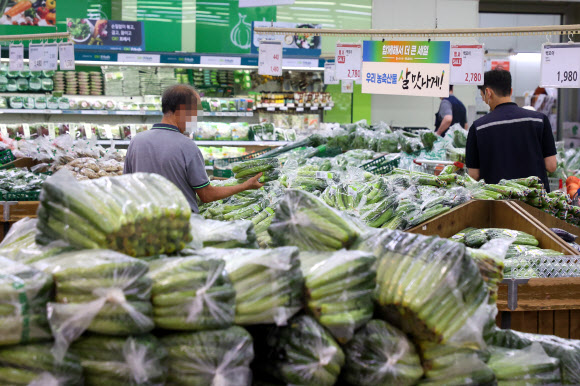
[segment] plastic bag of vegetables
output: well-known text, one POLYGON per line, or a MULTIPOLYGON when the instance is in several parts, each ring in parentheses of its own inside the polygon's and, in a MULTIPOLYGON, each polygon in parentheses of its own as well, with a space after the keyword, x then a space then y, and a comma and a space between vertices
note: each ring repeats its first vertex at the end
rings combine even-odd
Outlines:
POLYGON ((84 384, 88 386, 107 385, 140 385, 151 386, 164 384, 166 371, 163 361, 167 355, 166 350, 153 335, 143 335, 132 337, 114 337, 99 335, 89 335, 78 340, 71 347, 70 351, 80 359, 84 374, 84 384))
POLYGON ((353 338, 345 347, 346 364, 343 370, 344 378, 349 384, 365 386, 386 385, 414 385, 423 374, 423 370, 420 359, 413 345, 401 331, 381 320, 372 320, 355 334, 353 338))
POLYGON ((300 254, 301 267, 305 281, 306 294, 309 310, 316 317, 317 321, 329 330, 338 342, 345 343, 352 338, 355 331, 371 319, 374 309, 372 298, 372 294, 375 287, 375 272, 373 268, 376 258, 367 252, 341 250, 336 252, 304 252, 300 254))
POLYGON ((224 221, 220 221, 205 219, 199 215, 192 215, 190 219, 191 232, 193 240, 188 246, 195 249, 200 249, 204 247, 225 248, 257 248, 256 237, 254 230, 254 222, 244 220, 224 221))
POLYGON ((0 263, 2 270, 0 277, 0 345, 7 345, 31 342, 40 340, 51 339, 50 329, 47 321, 46 306, 52 293, 53 281, 51 276, 41 271, 0 256, 0 263))
POLYGON ((34 263, 34 267, 51 274, 55 282, 55 302, 48 304, 49 320, 55 341, 55 354, 59 359, 63 356, 71 342, 75 340, 85 331, 109 335, 125 335, 145 333, 153 329, 153 308, 150 301, 152 280, 147 277, 148 265, 144 262, 113 251, 105 250, 85 250, 57 255, 34 263))
POLYGON ((255 378, 268 384, 277 384, 282 383, 292 385, 308 385, 331 386, 336 383, 346 358, 341 348, 328 332, 312 318, 308 316, 299 316, 290 320, 288 326, 276 328, 259 328, 252 332, 257 336, 263 339, 256 339, 256 359, 254 368, 255 378))
POLYGON ((189 219, 191 215, 191 209, 182 192, 174 185, 160 175, 139 173, 79 182, 68 172, 63 170, 50 177, 43 185, 41 196, 37 227, 39 231, 36 238, 37 242, 44 245, 56 240, 63 240, 78 248, 115 250, 129 255, 142 257, 175 252, 184 248, 191 239, 189 219))
POLYGON ((167 362, 168 370, 167 385, 200 386, 223 385, 250 385, 252 377, 250 365, 254 357, 254 352, 251 335, 241 327, 234 326, 224 330, 205 331, 193 333, 182 333, 165 336, 161 340, 168 353, 167 362))
POLYGON ((152 301, 154 309, 154 320, 157 327, 173 330, 200 330, 225 328, 233 324, 235 311, 235 290, 225 271, 225 264, 223 260, 217 259, 203 259, 199 257, 184 257, 180 258, 169 258, 151 261, 149 276, 153 281, 152 294, 152 301))
POLYGON ((67 354, 59 361, 51 352, 52 345, 49 343, 42 344, 15 345, 0 348, 0 384, 5 385, 40 386, 66 386, 79 385, 83 384, 83 369, 80 364, 78 357, 72 354, 67 354))

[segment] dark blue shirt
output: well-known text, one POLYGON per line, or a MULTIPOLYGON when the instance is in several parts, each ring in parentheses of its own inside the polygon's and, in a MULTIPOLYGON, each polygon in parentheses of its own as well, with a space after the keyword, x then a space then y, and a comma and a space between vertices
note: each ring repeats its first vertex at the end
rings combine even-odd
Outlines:
POLYGON ((487 183, 496 184, 502 179, 524 178, 534 176, 540 177, 549 192, 549 185, 544 158, 556 155, 557 153, 550 123, 546 115, 518 107, 515 103, 506 103, 497 106, 492 112, 474 122, 469 131, 467 140, 466 153, 466 164, 468 168, 480 169, 480 177, 487 183))

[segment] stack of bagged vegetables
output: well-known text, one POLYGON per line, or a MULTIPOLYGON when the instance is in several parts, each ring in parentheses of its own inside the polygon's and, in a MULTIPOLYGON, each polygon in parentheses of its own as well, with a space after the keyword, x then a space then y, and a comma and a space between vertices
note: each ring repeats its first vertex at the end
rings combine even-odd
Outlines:
POLYGON ((255 176, 260 173, 263 175, 259 178, 259 182, 263 183, 267 183, 278 179, 280 163, 277 158, 266 158, 264 159, 257 159, 236 163, 232 165, 232 169, 235 178, 242 182, 247 180, 255 176))
POLYGON ((189 220, 191 213, 191 209, 184 196, 178 188, 160 175, 139 173, 88 181, 77 182, 71 175, 65 172, 59 172, 47 180, 43 186, 37 226, 39 233, 35 240, 40 244, 47 244, 55 240, 65 240, 74 247, 91 249, 104 248, 118 251, 128 255, 140 257, 166 253, 173 253, 183 249, 191 237, 189 220))
POLYGON ((190 219, 191 232, 193 241, 188 245, 195 249, 200 249, 205 247, 224 248, 257 248, 256 239, 256 234, 254 230, 255 223, 250 221, 240 220, 225 222, 206 219, 198 215, 193 215, 190 219))
POLYGON ((15 168, 17 169, 0 170, 0 200, 7 201, 32 201, 37 200, 39 191, 47 177, 46 175, 32 173, 25 169, 15 168), (29 198, 24 197, 26 194, 30 194, 29 198), (35 195, 31 193, 37 193, 35 195))

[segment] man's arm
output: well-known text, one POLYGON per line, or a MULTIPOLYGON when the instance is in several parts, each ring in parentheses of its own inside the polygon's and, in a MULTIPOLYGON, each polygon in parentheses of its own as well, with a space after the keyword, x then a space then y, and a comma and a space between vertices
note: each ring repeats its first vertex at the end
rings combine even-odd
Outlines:
POLYGON ((445 132, 450 126, 453 120, 453 116, 451 115, 447 115, 445 116, 444 116, 442 121, 436 133, 437 135, 442 136, 445 132))
POLYGON ((241 192, 248 190, 259 189, 264 185, 257 181, 263 175, 260 172, 259 174, 241 184, 233 186, 221 187, 217 187, 209 185, 195 190, 200 199, 203 203, 207 203, 220 200, 234 195, 241 192))
POLYGON ((554 156, 551 156, 544 158, 545 166, 547 171, 551 173, 553 173, 556 171, 557 167, 557 158, 554 154, 554 156))
POLYGON ((470 177, 477 181, 479 181, 480 177, 480 169, 468 169, 468 173, 470 177))

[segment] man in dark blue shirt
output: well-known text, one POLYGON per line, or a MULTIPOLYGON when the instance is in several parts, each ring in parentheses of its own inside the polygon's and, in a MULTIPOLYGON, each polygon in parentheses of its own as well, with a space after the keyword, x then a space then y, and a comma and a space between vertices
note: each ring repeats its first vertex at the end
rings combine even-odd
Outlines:
POLYGON ((485 73, 484 80, 484 85, 479 88, 484 102, 490 106, 491 112, 473 123, 468 134, 466 150, 466 163, 470 176, 477 180, 483 179, 487 183, 494 184, 503 179, 525 178, 531 176, 537 176, 543 181, 545 188, 549 191, 547 172, 553 172, 557 169, 556 149, 551 126, 549 120, 544 114, 524 109, 511 102, 512 88, 511 75, 508 71, 500 70, 493 70, 485 73))
POLYGON ((463 128, 467 131, 467 111, 463 103, 453 95, 453 85, 449 85, 449 98, 440 98, 442 99, 438 113, 436 115, 435 129, 437 134, 443 137, 450 127, 458 123, 463 128))

